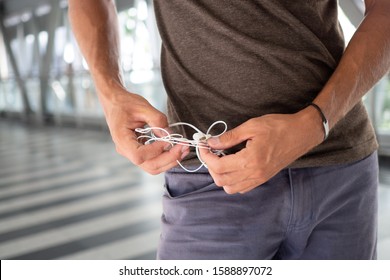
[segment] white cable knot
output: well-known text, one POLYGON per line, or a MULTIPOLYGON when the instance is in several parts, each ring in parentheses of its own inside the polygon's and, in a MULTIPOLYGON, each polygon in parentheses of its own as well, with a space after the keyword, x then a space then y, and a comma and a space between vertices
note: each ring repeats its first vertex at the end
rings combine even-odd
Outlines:
POLYGON ((201 158, 200 154, 199 149, 207 149, 211 152, 219 156, 225 156, 223 150, 214 150, 207 144, 207 140, 213 137, 219 137, 227 131, 227 126, 226 122, 222 121, 215 121, 207 130, 205 134, 199 129, 193 125, 188 123, 182 122, 175 123, 170 125, 169 127, 182 126, 188 126, 197 131, 192 135, 192 140, 187 139, 183 135, 176 133, 170 133, 165 129, 157 127, 136 128, 135 131, 141 135, 137 137, 137 140, 147 145, 157 141, 170 143, 171 147, 175 145, 179 145, 191 147, 195 148, 196 155, 201 163, 200 166, 193 170, 187 169, 178 161, 177 162, 185 171, 190 172, 195 172, 201 169, 203 166, 207 168, 207 166, 201 158), (211 131, 215 126, 221 124, 225 127, 222 132, 216 135, 212 135, 211 131), (158 131, 161 136, 157 136, 154 131, 158 131))

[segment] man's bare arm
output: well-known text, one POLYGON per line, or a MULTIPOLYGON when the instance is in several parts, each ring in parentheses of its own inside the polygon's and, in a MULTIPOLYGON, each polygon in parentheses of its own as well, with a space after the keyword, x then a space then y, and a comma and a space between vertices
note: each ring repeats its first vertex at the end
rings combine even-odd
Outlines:
POLYGON ((120 62, 120 40, 118 32, 117 14, 113 0, 69 0, 69 16, 73 31, 80 48, 88 64, 99 94, 100 101, 103 107, 109 129, 118 152, 151 174, 156 174, 166 171, 177 164, 176 160, 183 158, 188 152, 188 148, 177 146, 167 151, 166 143, 158 142, 146 146, 138 143, 133 129, 147 125, 164 128, 168 126, 167 119, 165 115, 150 105, 148 101, 139 95, 127 91, 122 81, 120 62))
POLYGON ((336 70, 314 102, 321 107, 328 119, 331 127, 346 115, 367 92, 390 68, 390 0, 366 0, 366 11, 364 20, 358 28, 351 40, 336 70))
MULTIPOLYGON (((88 63, 95 82, 99 88, 104 88, 112 89, 112 87, 122 87, 122 82, 120 64, 120 43, 118 31, 117 15, 114 3, 110 0, 85 0, 81 1, 77 0, 69 0, 69 16, 73 29, 74 34, 81 50, 85 58, 88 63)), ((100 93, 106 98, 115 98, 114 94, 109 90, 100 93)))

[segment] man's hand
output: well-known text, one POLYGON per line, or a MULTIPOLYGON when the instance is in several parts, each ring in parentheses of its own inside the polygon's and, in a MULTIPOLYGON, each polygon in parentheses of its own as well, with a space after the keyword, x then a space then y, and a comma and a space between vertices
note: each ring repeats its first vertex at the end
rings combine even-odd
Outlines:
POLYGON ((218 138, 213 138, 209 139, 208 144, 214 149, 227 149, 246 141, 246 147, 235 154, 225 156, 221 158, 204 149, 200 149, 202 159, 207 164, 209 171, 217 186, 223 187, 226 192, 230 194, 247 192, 264 183, 290 164, 295 160, 306 153, 317 145, 322 141, 324 136, 321 123, 321 119, 318 113, 311 106, 298 113, 289 115, 276 114, 272 115, 267 115, 249 120, 241 125, 227 132, 218 138))
POLYGON ((177 165, 177 161, 185 157, 189 152, 188 147, 177 145, 171 148, 170 144, 163 142, 157 142, 147 145, 143 145, 137 141, 137 136, 134 132, 135 128, 139 128, 147 124, 151 127, 155 127, 168 128, 167 119, 165 115, 150 105, 149 101, 138 95, 130 93, 123 89, 117 91, 114 100, 105 101, 101 99, 102 104, 105 112, 107 123, 118 153, 127 158, 132 162, 140 167, 147 172, 154 175, 161 173, 177 165))

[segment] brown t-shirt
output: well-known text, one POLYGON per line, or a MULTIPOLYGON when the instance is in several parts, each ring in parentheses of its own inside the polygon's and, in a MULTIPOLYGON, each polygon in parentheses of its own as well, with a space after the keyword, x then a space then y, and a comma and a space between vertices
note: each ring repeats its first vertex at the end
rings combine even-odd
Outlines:
MULTIPOLYGON (((223 120, 228 124, 229 130, 252 118, 273 113, 294 113, 302 109, 317 96, 337 65, 344 51, 344 41, 342 31, 338 22, 336 0, 297 0, 293 1, 275 0, 154 0, 155 13, 162 40, 161 64, 163 80, 168 96, 168 114, 170 123, 181 121, 190 123, 205 131, 214 121, 223 120)), ((331 131, 327 140, 307 154, 296 161, 292 166, 297 167, 320 166, 355 161, 370 155, 377 147, 376 138, 363 104, 359 102, 331 131)), ((190 139, 194 131, 186 128, 180 132, 190 139)))

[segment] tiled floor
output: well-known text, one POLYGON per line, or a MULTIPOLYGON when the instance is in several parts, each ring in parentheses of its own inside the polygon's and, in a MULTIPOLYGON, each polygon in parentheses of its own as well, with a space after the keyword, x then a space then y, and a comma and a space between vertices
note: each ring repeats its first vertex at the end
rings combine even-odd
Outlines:
MULTIPOLYGON (((0 259, 154 259, 159 233, 159 218, 161 211, 162 176, 151 176, 147 175, 116 154, 114 147, 107 132, 54 127, 33 127, 0 119, 0 259)), ((381 159, 381 175, 379 224, 379 259, 390 259, 390 159, 381 159)))
POLYGON ((107 132, 53 127, 37 128, 0 120, 0 258, 10 259, 154 259, 159 233, 159 219, 161 211, 161 176, 147 176, 117 154, 107 132))

